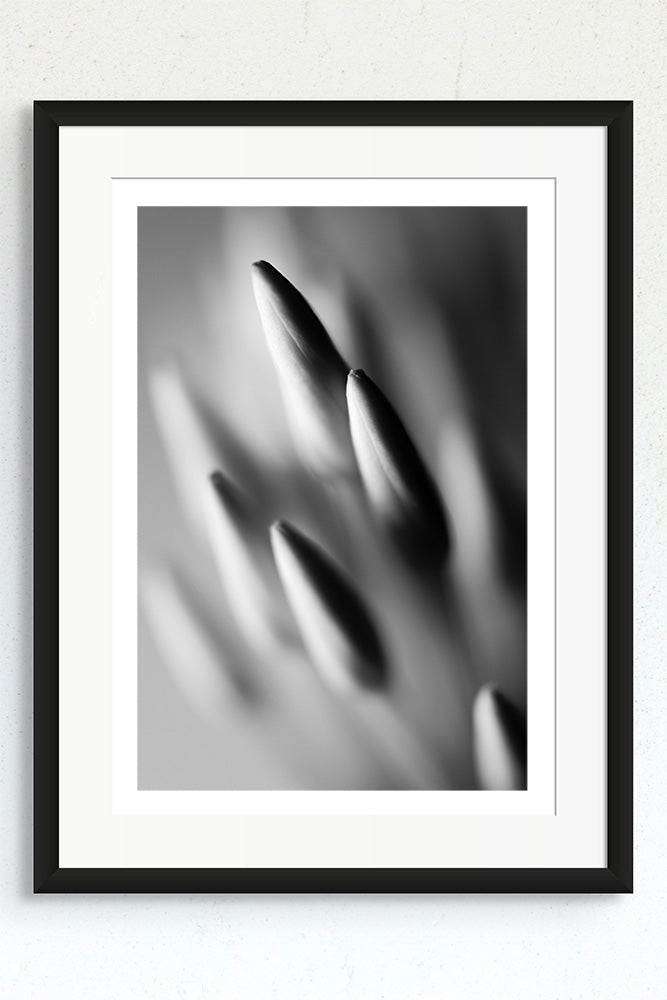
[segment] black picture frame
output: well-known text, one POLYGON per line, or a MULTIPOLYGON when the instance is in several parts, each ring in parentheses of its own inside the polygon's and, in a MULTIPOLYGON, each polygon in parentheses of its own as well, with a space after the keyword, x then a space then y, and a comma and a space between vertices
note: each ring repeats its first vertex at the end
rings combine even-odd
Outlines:
POLYGON ((34 111, 34 892, 302 893, 593 892, 632 892, 632 217, 633 107, 631 101, 537 102, 172 102, 36 101, 34 111), (59 867, 58 562, 58 347, 59 129, 64 126, 102 126, 293 125, 601 126, 607 131, 607 499, 607 863, 605 868, 539 869, 108 869, 63 868, 59 867))

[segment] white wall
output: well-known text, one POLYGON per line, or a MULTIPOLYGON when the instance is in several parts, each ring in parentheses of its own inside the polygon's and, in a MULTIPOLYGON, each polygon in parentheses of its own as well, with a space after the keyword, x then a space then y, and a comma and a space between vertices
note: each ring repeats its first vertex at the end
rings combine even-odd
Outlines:
POLYGON ((656 488, 665 474, 664 404, 665 253, 665 53, 667 25, 660 0, 598 2, 382 0, 353 4, 346 0, 232 0, 228 3, 143 0, 36 2, 5 0, 0 11, 1 304, 0 381, 0 481, 2 668, 0 672, 0 987, 7 998, 310 997, 624 998, 664 995, 667 874, 666 737, 664 646, 665 529, 656 488), (31 100, 35 99, 305 98, 464 99, 633 98, 636 102, 637 583, 636 616, 636 894, 631 897, 374 897, 356 898, 33 897, 30 892, 31 798, 30 564, 31 100))

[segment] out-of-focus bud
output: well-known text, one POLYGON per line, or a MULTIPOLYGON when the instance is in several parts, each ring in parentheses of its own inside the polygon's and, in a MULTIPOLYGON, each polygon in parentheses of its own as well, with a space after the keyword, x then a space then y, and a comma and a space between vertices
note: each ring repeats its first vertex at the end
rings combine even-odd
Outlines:
POLYGON ((482 586, 484 582, 493 576, 497 561, 492 500, 470 424, 462 416, 451 414, 442 428, 439 443, 439 482, 442 495, 446 496, 456 542, 456 555, 465 577, 476 587, 482 586))
POLYGON ((257 520, 246 497, 220 471, 211 474, 205 497, 205 513, 212 549, 227 602, 248 645, 261 655, 279 651, 294 641, 295 636, 289 613, 271 555, 265 527, 257 520))
POLYGON ((324 478, 353 475, 356 471, 345 407, 345 383, 347 367, 322 324, 304 297, 282 274, 264 260, 252 266, 255 295, 268 346, 276 371, 295 446, 303 462, 314 472, 324 478))
POLYGON ((198 620, 196 612, 174 573, 166 567, 142 571, 140 592, 142 606, 154 639, 175 682, 195 709, 211 721, 218 723, 233 711, 243 696, 227 663, 225 654, 198 620))
POLYGON ((303 787, 304 778, 288 755, 288 748, 276 740, 261 709, 261 692, 248 682, 243 665, 227 645, 227 637, 215 635, 205 620, 208 616, 179 574, 165 566, 142 571, 140 590, 142 606, 151 633, 166 669, 191 706, 208 724, 217 728, 221 770, 218 787, 235 789, 264 788, 285 789, 303 787))
POLYGON ((447 554, 449 547, 449 531, 442 503, 434 483, 401 420, 385 396, 363 371, 358 370, 348 373, 347 396, 351 434, 358 465, 369 501, 379 520, 408 561, 416 567, 438 566, 447 554))
POLYGON ((292 526, 280 520, 271 527, 271 539, 275 560, 289 602, 306 647, 316 667, 330 686, 340 691, 382 688, 387 681, 387 669, 383 650, 377 631, 361 598, 343 572, 322 549, 292 526))
POLYGON ((526 788, 527 771, 526 756, 526 733, 525 720, 516 706, 493 684, 487 684, 478 691, 473 708, 473 734, 475 761, 480 787, 486 790, 522 790, 526 788))
POLYGON ((154 415, 173 479, 177 488, 183 508, 196 531, 200 532, 202 523, 202 482, 220 464, 220 456, 198 405, 178 366, 173 362, 152 369, 149 376, 149 393, 154 415))

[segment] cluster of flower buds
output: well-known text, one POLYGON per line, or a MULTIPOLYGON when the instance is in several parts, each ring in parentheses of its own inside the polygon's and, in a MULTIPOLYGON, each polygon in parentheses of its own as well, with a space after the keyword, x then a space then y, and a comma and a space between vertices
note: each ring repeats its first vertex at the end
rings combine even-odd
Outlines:
MULTIPOLYGON (((299 454, 307 465, 322 478, 360 475, 368 502, 377 522, 407 563, 419 571, 440 567, 447 558, 451 543, 448 519, 441 496, 408 430, 385 394, 362 370, 349 370, 318 317, 299 291, 271 265, 263 261, 253 265, 256 300, 299 454)), ((280 521, 271 528, 273 551, 288 600, 309 654, 324 677, 335 689, 380 688, 387 683, 387 665, 378 632, 359 593, 335 562, 312 541, 289 524, 280 521)), ((525 738, 521 739, 521 716, 506 696, 489 684, 481 689, 474 700, 473 736, 476 771, 482 788, 505 789, 526 787, 525 738)))
MULTIPOLYGON (((301 643, 310 661, 335 697, 378 704, 389 755, 401 771, 399 756, 404 755, 403 779, 412 787, 448 787, 447 762, 439 760, 391 707, 392 661, 382 630, 358 584, 327 551, 308 534, 285 520, 275 521, 270 528, 253 512, 251 503, 214 461, 214 450, 178 377, 168 370, 153 379, 154 405, 190 515, 204 524, 228 604, 241 635, 257 655, 266 657, 301 643), (205 467, 204 507, 180 458, 191 444, 198 478, 205 467)), ((452 527, 443 499, 409 430, 386 395, 364 371, 349 368, 306 298, 271 264, 261 261, 251 267, 255 298, 298 458, 325 488, 354 482, 379 537, 387 539, 394 571, 409 578, 435 579, 445 571, 452 546, 452 527)), ((470 695, 461 710, 468 713, 470 772, 482 789, 518 789, 526 787, 525 721, 510 700, 496 687, 471 677, 466 679, 470 695)), ((200 690, 218 692, 208 668, 200 690)))

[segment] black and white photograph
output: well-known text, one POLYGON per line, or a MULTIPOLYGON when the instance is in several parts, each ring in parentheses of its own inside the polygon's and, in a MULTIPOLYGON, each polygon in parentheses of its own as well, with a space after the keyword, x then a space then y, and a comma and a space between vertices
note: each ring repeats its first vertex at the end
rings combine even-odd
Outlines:
POLYGON ((137 782, 139 790, 525 790, 527 784, 527 212, 522 206, 229 207, 213 205, 138 207, 138 577, 137 782))

